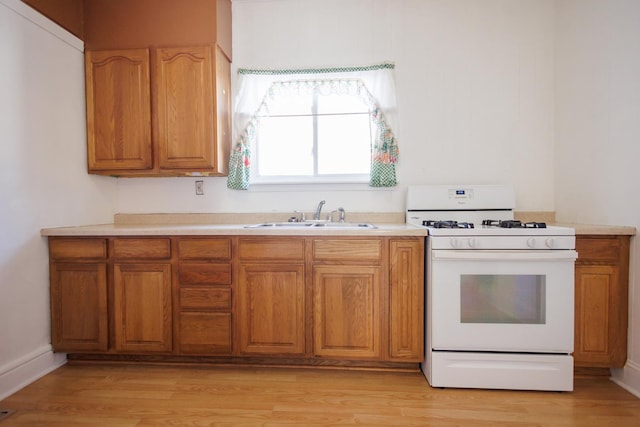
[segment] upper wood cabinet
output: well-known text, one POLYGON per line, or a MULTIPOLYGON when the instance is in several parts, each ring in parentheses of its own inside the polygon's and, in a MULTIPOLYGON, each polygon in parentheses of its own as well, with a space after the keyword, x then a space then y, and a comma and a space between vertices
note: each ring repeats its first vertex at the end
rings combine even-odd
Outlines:
POLYGON ((225 176, 227 172, 230 149, 231 101, 230 97, 231 27, 232 16, 231 0, 202 0, 183 2, 172 0, 93 0, 82 4, 86 58, 88 173, 116 176, 225 176))
POLYGON ((86 52, 85 61, 86 79, 88 159, 89 172, 99 173, 103 171, 151 170, 153 166, 151 128, 150 69, 148 49, 130 49, 124 50, 86 52))
POLYGON ((214 54, 212 46, 96 51, 86 51, 87 124, 88 128, 88 164, 90 173, 123 176, 222 175, 226 175, 230 143, 230 63, 218 48, 214 54))

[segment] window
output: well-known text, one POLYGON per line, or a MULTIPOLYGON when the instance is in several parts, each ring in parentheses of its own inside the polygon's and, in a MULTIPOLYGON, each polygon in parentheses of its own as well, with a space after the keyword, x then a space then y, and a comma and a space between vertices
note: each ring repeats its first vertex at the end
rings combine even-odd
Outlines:
POLYGON ((250 183, 368 182, 372 186, 396 186, 395 167, 398 151, 392 128, 395 112, 395 97, 391 63, 373 66, 333 69, 292 70, 239 70, 238 93, 234 110, 236 141, 229 163, 228 187, 234 189, 247 189, 250 183))
POLYGON ((368 182, 370 174, 372 139, 372 129, 369 108, 362 100, 352 94, 344 94, 332 93, 324 95, 316 91, 309 93, 281 93, 275 96, 269 104, 269 111, 256 116, 258 122, 254 147, 255 159, 251 177, 253 182, 368 182))

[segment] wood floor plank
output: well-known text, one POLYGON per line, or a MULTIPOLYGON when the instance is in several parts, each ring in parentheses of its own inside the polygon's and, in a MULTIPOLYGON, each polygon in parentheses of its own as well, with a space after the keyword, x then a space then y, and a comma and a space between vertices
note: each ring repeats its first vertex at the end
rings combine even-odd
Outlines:
POLYGON ((21 426, 93 426, 97 427, 206 426, 332 426, 356 424, 370 426, 486 426, 631 427, 640 425, 640 400, 606 378, 576 378, 574 392, 545 392, 430 388, 420 372, 404 373, 291 368, 207 367, 96 364, 92 365, 66 365, 0 402, 0 408, 16 411, 0 423, 0 427, 21 426))

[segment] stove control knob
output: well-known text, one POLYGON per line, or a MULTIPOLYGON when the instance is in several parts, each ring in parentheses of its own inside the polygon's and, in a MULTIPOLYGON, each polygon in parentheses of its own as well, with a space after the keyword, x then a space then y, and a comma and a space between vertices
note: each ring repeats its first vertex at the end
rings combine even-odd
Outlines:
POLYGON ((451 240, 450 238, 450 243, 451 247, 456 248, 458 248, 459 244, 459 243, 458 239, 454 238, 452 238, 451 240))
POLYGON ((536 242, 535 238, 529 238, 526 243, 529 248, 535 248, 536 244, 536 242))
POLYGON ((467 243, 470 248, 474 248, 476 243, 474 239, 469 239, 468 238, 467 243))
POLYGON ((551 249, 555 248, 556 244, 556 242, 554 238, 550 237, 545 240, 545 242, 546 246, 551 249))

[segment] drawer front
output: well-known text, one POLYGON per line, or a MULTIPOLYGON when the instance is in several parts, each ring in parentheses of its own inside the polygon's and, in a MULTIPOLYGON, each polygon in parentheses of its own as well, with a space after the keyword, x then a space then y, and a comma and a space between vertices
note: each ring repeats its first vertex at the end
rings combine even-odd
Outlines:
POLYGON ((341 261, 369 261, 379 262, 382 257, 382 240, 350 240, 346 239, 336 240, 326 239, 328 240, 313 240, 313 254, 314 260, 341 261))
POLYGON ((113 254, 115 258, 155 259, 166 259, 171 257, 171 248, 170 239, 166 238, 157 239, 153 238, 119 238, 113 240, 113 254))
POLYGON ((179 292, 180 298, 180 308, 183 309, 208 310, 231 310, 231 288, 220 288, 204 287, 196 288, 182 287, 179 292))
POLYGON ((606 261, 614 263, 618 260, 620 252, 620 242, 614 238, 586 238, 578 237, 576 240, 576 250, 578 253, 578 258, 577 262, 585 261, 589 260, 594 261, 606 261))
POLYGON ((178 269, 179 283, 182 285, 231 285, 231 265, 224 263, 217 264, 211 263, 196 263, 191 262, 187 263, 181 263, 178 269))
POLYGON ((229 239, 217 239, 180 239, 178 243, 178 255, 180 259, 218 259, 229 260, 231 257, 231 243, 229 239))
POLYGON ((185 312, 180 314, 179 323, 179 353, 185 355, 230 355, 232 351, 232 321, 230 313, 215 313, 185 312))
POLYGON ((240 239, 239 244, 239 257, 244 260, 274 260, 297 261, 304 261, 304 240, 295 238, 285 238, 281 239, 273 238, 261 238, 259 239, 240 239))
POLYGON ((49 251, 51 259, 105 259, 107 256, 107 248, 106 239, 91 239, 69 238, 57 239, 59 238, 49 238, 49 251))

